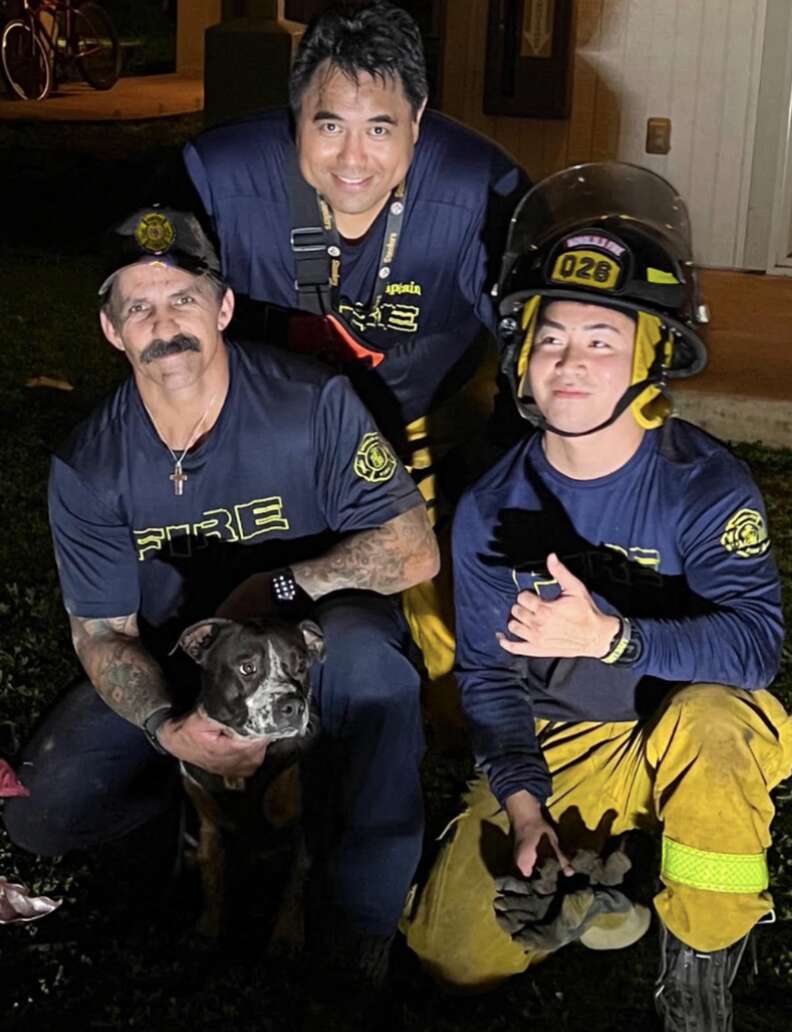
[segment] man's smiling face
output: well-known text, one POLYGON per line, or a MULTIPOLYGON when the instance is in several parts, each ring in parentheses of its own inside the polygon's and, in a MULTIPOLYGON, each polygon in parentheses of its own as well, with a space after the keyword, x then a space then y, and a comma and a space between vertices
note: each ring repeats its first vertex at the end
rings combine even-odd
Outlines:
MULTIPOLYGON (((597 305, 572 301, 555 301, 546 306, 537 324, 527 372, 530 392, 548 423, 568 432, 581 433, 598 425, 608 418, 631 382, 636 323, 625 313, 597 305)), ((633 427, 634 421, 628 408, 620 417, 618 422, 633 427)))
POLYGON ((302 176, 323 195, 332 208, 341 233, 350 237, 362 235, 372 223, 394 189, 407 174, 418 136, 423 107, 414 115, 400 82, 389 77, 382 80, 360 72, 357 82, 325 62, 316 70, 302 99, 297 119, 297 142, 302 176))

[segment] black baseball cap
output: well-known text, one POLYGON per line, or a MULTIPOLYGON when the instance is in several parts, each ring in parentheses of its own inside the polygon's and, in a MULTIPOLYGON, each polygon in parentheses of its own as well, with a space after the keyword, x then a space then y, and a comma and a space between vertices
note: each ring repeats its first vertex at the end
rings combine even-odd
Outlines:
POLYGON ((138 210, 112 229, 107 235, 105 243, 103 282, 99 290, 99 296, 105 295, 119 271, 140 262, 158 263, 183 269, 194 274, 212 274, 219 277, 221 272, 219 259, 213 246, 194 215, 155 204, 138 210))

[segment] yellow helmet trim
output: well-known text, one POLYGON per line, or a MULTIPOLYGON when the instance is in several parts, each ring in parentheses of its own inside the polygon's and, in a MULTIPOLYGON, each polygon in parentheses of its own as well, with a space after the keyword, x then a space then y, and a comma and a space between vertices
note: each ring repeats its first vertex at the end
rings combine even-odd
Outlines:
POLYGON ((536 328, 536 322, 541 301, 541 295, 536 295, 527 301, 523 308, 522 317, 522 328, 524 332, 523 343, 517 361, 517 384, 521 383, 527 369, 536 328))
MULTIPOLYGON (((648 376, 649 371, 659 351, 663 367, 667 369, 671 358, 671 341, 667 330, 658 316, 638 311, 631 380, 631 385, 639 383, 648 376)), ((671 405, 658 386, 649 386, 631 402, 630 410, 640 426, 645 429, 654 429, 661 425, 670 414, 671 405)))

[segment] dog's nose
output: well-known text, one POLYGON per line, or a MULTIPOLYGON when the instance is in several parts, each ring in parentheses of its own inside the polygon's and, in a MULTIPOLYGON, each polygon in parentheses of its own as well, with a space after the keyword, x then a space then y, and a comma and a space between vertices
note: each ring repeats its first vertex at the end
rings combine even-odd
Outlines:
POLYGON ((276 715, 279 722, 289 723, 293 723, 299 720, 303 715, 305 708, 305 701, 298 695, 294 694, 290 694, 279 700, 276 709, 276 715))

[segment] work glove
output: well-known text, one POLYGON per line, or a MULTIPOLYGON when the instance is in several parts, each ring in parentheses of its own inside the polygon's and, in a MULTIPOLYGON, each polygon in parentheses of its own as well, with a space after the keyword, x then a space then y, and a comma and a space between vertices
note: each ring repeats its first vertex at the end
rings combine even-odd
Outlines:
POLYGON ((632 863, 622 850, 617 850, 604 860, 591 850, 580 850, 571 861, 576 875, 559 879, 560 865, 556 857, 549 857, 538 867, 530 878, 507 876, 496 879, 497 894, 494 901, 495 916, 501 928, 516 942, 529 951, 552 952, 569 943, 581 939, 597 917, 607 914, 629 914, 634 908, 633 902, 613 886, 620 885, 632 863))

